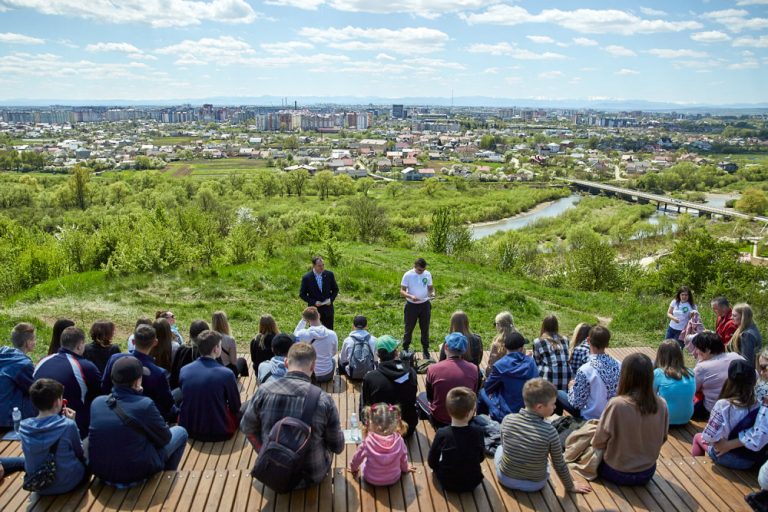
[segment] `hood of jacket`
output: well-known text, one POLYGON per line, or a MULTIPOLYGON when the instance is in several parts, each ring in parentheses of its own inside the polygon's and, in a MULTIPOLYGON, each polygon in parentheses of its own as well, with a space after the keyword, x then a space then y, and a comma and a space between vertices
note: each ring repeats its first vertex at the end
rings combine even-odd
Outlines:
POLYGON ((401 454, 399 450, 395 450, 394 447, 401 436, 397 433, 385 436, 370 432, 366 436, 366 444, 369 451, 376 455, 377 460, 382 467, 391 467, 389 466, 399 467, 400 463, 401 454))
POLYGON ((60 415, 53 415, 40 420, 33 418, 24 419, 21 423, 19 432, 24 444, 33 452, 47 451, 63 434, 67 423, 66 418, 60 415))
POLYGON ((0 348, 0 368, 3 368, 0 372, 5 373, 6 369, 8 369, 26 364, 30 364, 32 362, 30 358, 20 350, 16 348, 4 346, 0 348))
POLYGON ((329 330, 323 325, 319 325, 315 326, 309 326, 307 329, 310 334, 310 337, 316 339, 322 339, 328 336, 329 330))
POLYGON ((287 369, 285 363, 285 357, 281 356, 274 356, 269 360, 270 366, 270 372, 272 377, 282 377, 286 375, 287 369))
POLYGON ((536 366, 535 362, 532 357, 528 356, 521 352, 512 352, 501 358, 495 365, 502 375, 514 378, 529 379, 532 371, 536 366))
POLYGON ((378 365, 378 370, 390 380, 399 382, 400 383, 407 382, 410 377, 409 371, 399 359, 383 362, 378 365))

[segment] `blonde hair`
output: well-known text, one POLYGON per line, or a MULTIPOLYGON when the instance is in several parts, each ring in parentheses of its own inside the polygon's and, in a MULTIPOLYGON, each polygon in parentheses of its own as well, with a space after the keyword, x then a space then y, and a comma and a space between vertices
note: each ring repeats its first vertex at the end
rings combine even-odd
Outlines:
POLYGON ((589 333, 591 329, 591 324, 584 322, 577 324, 574 330, 570 343, 570 351, 572 352, 574 348, 589 337, 589 333))
POLYGON ((407 426, 402 422, 401 415, 401 410, 399 405, 393 405, 382 402, 367 406, 363 410, 364 424, 362 429, 364 434, 370 432, 385 436, 391 435, 397 433, 401 435, 407 431, 407 426))
MULTIPOLYGON (((729 352, 735 352, 741 354, 741 336, 744 330, 753 325, 753 312, 750 306, 745 303, 738 303, 733 308, 733 312, 739 313, 740 319, 740 323, 729 342, 727 347, 729 352)), ((749 361, 747 362, 754 366, 754 361, 749 361)))
POLYGON ((231 335, 230 328, 227 316, 224 311, 215 311, 212 316, 212 329, 222 334, 231 335))
POLYGON ((515 329, 513 317, 511 313, 507 311, 504 311, 497 314, 495 318, 495 325, 497 333, 492 342, 491 350, 495 350, 503 354, 506 349, 504 344, 505 340, 515 329))

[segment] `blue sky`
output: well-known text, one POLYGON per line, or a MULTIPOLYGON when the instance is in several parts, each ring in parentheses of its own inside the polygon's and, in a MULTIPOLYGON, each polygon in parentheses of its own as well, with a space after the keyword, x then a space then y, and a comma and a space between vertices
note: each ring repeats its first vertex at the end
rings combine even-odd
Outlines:
POLYGON ((768 102, 768 0, 614 1, 575 1, 545 2, 498 0, 117 0, 0 0, 0 99, 51 98, 68 100, 201 98, 215 96, 451 96, 480 96, 541 99, 622 99, 715 104, 768 102))

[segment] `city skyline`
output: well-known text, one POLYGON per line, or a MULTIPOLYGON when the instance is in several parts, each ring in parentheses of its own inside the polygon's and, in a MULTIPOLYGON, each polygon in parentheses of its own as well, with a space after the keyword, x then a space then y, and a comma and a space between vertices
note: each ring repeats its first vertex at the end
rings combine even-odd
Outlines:
POLYGON ((681 104, 759 104, 768 102, 768 0, 690 1, 671 3, 648 1, 638 5, 620 0, 607 9, 599 2, 507 2, 472 0, 398 0, 385 4, 365 0, 269 0, 265 2, 238 0, 123 2, 116 8, 106 0, 93 0, 83 4, 73 0, 0 0, 0 100, 30 99, 155 101, 218 97, 347 97, 351 98, 456 97, 514 98, 545 101, 571 100, 592 101, 633 100, 681 104))

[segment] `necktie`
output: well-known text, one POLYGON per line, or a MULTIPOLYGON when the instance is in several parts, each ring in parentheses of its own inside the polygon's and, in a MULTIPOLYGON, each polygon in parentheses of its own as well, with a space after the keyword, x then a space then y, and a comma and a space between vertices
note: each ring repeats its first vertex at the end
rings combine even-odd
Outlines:
POLYGON ((322 293, 322 275, 320 274, 316 274, 315 276, 318 287, 322 293))

